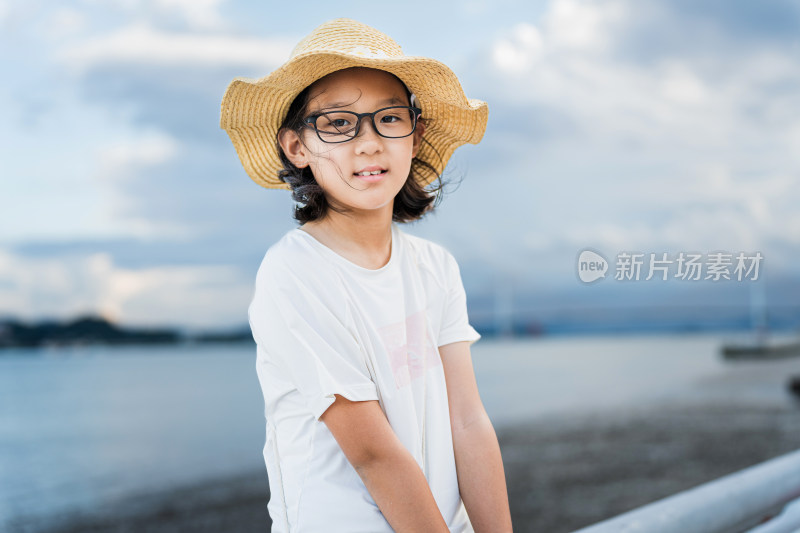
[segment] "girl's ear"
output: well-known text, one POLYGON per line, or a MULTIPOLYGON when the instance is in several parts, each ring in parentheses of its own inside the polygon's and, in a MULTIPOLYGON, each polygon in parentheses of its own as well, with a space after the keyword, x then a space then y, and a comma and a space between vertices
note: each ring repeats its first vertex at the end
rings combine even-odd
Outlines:
POLYGON ((279 131, 278 136, 278 142, 288 159, 298 168, 304 168, 309 165, 305 147, 297 132, 289 129, 284 128, 279 131))
POLYGON ((420 118, 417 123, 416 128, 414 133, 412 149, 412 157, 416 157, 419 150, 420 145, 425 132, 425 124, 420 118))

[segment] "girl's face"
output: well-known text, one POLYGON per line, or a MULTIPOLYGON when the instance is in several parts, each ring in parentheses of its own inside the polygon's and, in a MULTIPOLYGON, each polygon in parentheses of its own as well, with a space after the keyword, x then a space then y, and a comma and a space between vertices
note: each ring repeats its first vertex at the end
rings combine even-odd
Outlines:
MULTIPOLYGON (((312 128, 306 128, 301 132, 302 140, 292 131, 283 132, 279 138, 282 148, 291 161, 300 168, 309 166, 317 182, 323 189, 330 204, 357 212, 387 210, 390 218, 394 199, 408 178, 412 159, 417 153, 424 130, 423 124, 418 122, 415 134, 401 138, 385 138, 376 134, 369 118, 362 118, 358 137, 342 143, 324 143, 312 128), (361 173, 379 171, 378 175, 361 175, 361 173)), ((373 112, 384 107, 410 105, 405 89, 399 80, 387 72, 364 68, 351 68, 335 72, 317 81, 310 89, 306 117, 323 111, 344 110, 359 113, 373 112)))

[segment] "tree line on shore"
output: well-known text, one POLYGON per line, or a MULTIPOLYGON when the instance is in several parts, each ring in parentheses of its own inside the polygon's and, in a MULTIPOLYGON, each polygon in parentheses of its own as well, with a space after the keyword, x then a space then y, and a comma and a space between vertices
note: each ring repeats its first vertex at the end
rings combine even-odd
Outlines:
POLYGON ((192 335, 185 334, 176 329, 164 328, 139 328, 123 327, 97 316, 83 316, 71 320, 61 321, 52 320, 35 323, 26 323, 16 319, 0 320, 0 348, 85 345, 174 344, 185 342, 226 342, 253 341, 249 330, 220 333, 207 333, 192 335))

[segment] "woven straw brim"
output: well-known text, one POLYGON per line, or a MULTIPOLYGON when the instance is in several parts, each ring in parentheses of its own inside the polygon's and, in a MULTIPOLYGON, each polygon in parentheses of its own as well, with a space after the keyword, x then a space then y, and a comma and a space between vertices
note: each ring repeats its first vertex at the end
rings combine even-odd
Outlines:
POLYGON ((456 148, 466 143, 477 144, 483 136, 488 118, 488 106, 484 101, 467 99, 456 76, 446 65, 430 58, 418 57, 383 58, 363 57, 345 53, 316 51, 297 55, 271 74, 261 79, 237 78, 229 84, 222 101, 220 125, 229 134, 242 164, 249 176, 258 184, 267 188, 289 189, 288 185, 278 179, 278 172, 282 169, 276 140, 277 134, 291 103, 303 89, 332 72, 351 67, 365 67, 383 70, 396 75, 418 98, 423 118, 427 121, 425 133, 417 157, 431 164, 435 171, 421 170, 421 185, 427 185, 436 179, 443 171, 456 148))

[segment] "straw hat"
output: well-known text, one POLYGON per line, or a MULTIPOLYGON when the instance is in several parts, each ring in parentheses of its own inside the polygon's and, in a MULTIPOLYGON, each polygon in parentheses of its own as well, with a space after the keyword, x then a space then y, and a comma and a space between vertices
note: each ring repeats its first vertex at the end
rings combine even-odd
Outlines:
POLYGON ((317 80, 335 71, 351 67, 367 67, 387 71, 397 76, 417 96, 423 117, 428 119, 424 138, 430 146, 423 142, 417 155, 436 169, 436 174, 428 170, 422 177, 424 186, 436 179, 457 147, 466 143, 477 144, 483 136, 488 118, 488 106, 484 101, 467 99, 455 74, 443 63, 424 57, 406 56, 398 44, 381 32, 351 19, 335 19, 319 26, 296 46, 287 62, 269 75, 260 79, 236 78, 229 85, 222 100, 220 126, 228 133, 246 171, 257 184, 267 188, 290 189, 287 184, 278 179, 278 171, 283 168, 279 158, 276 136, 292 101, 305 88, 317 80))

